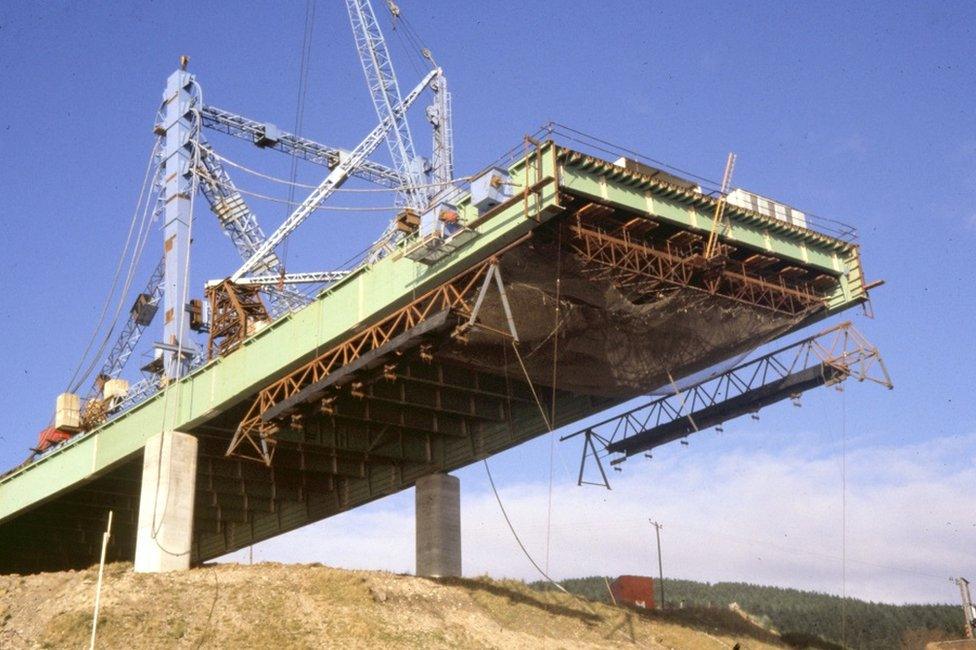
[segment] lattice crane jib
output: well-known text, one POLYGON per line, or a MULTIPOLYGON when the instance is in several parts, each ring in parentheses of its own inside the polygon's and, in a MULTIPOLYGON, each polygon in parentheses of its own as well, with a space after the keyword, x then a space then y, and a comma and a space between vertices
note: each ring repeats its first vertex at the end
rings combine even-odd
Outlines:
POLYGON ((162 288, 164 269, 164 260, 160 260, 154 269, 142 292, 138 295, 125 323, 100 370, 96 376, 88 397, 89 401, 99 396, 105 381, 118 378, 142 337, 146 329, 151 323, 155 315, 162 296, 162 288))
POLYGON ((437 75, 438 71, 434 70, 429 72, 393 110, 390 115, 381 121, 348 155, 342 154, 338 163, 329 174, 273 233, 269 235, 262 246, 230 277, 235 282, 252 272, 263 259, 312 214, 325 201, 334 193, 380 144, 398 117, 402 116, 437 75))
MULTIPOLYGON (((256 216, 249 207, 222 164, 211 148, 204 143, 201 148, 199 176, 201 192, 207 200, 212 212, 216 215, 223 230, 232 242, 243 261, 247 261, 264 243, 265 236, 256 216)), ((300 293, 268 284, 264 289, 272 316, 278 316, 290 310, 298 309, 308 304, 310 298, 300 293)), ((254 272, 272 275, 283 275, 286 268, 273 250, 255 265, 254 272)))
POLYGON ((402 103, 397 79, 387 45, 373 9, 369 0, 347 0, 346 5, 357 49, 376 114, 381 122, 390 119, 392 124, 385 137, 394 166, 400 176, 408 180, 397 199, 408 207, 420 210, 427 206, 427 197, 423 189, 423 173, 419 166, 408 121, 403 113, 399 113, 394 109, 402 103))

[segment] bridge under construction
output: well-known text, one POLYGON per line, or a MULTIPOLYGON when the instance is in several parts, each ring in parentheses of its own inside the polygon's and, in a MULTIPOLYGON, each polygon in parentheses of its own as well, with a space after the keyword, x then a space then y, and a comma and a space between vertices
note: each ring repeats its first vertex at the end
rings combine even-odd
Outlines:
POLYGON ((749 361, 746 355, 766 344, 868 301, 868 289, 854 232, 732 185, 733 155, 718 188, 559 125, 548 125, 473 175, 455 177, 450 102, 446 78, 427 53, 431 69, 407 95, 401 95, 378 21, 366 0, 346 2, 379 124, 352 150, 329 146, 204 103, 200 83, 184 64, 169 77, 154 128, 157 139, 147 209, 164 224, 160 256, 85 399, 71 391, 59 397, 54 426, 44 430, 32 457, 0 479, 0 572, 25 572, 82 567, 97 563, 108 511, 114 512, 108 560, 135 560, 137 570, 154 571, 186 568, 416 485, 418 492, 418 574, 451 576, 460 572, 458 482, 447 473, 651 392, 660 396, 570 437, 583 443, 579 481, 607 484, 607 465, 820 386, 853 378, 891 385, 877 351, 846 322, 749 361), (342 186, 353 181, 388 188, 399 204, 380 240, 347 269, 288 274, 275 249, 342 186), (209 134, 238 139, 324 167, 325 179, 266 237, 209 134), (188 280, 194 200, 200 195, 241 255, 242 266, 205 287, 205 299, 192 299, 188 280), (415 154, 406 111, 424 92, 433 96, 427 115, 433 134, 429 161, 415 154), (163 329, 138 382, 125 380, 125 367, 159 311, 163 329), (378 163, 373 154, 385 140, 392 163, 378 163))

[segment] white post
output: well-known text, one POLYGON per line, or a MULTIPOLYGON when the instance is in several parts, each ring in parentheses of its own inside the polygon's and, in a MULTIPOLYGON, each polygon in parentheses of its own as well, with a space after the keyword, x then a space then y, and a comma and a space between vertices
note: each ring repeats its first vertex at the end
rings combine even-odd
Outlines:
POLYGON ((94 650, 96 637, 97 625, 100 607, 100 593, 103 580, 104 569, 107 547, 111 532, 111 528, 113 516, 113 511, 110 511, 106 530, 103 534, 98 577, 97 582, 91 636, 90 643, 90 650, 94 650))

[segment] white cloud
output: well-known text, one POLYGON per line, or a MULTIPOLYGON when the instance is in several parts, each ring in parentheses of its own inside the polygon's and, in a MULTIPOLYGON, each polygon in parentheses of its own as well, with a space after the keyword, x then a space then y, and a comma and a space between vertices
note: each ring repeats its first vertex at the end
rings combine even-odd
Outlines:
MULTIPOLYGON (((699 446, 692 455, 678 445, 660 450, 652 462, 629 461, 626 473, 611 475, 614 489, 576 487, 564 462, 556 462, 561 475, 553 491, 549 566, 555 578, 600 574, 657 573, 654 540, 648 516, 664 523, 662 539, 666 575, 707 581, 736 580, 840 593, 843 588, 843 459, 839 448, 816 457, 801 445, 771 450, 745 438, 730 450, 699 446)), ((976 577, 976 516, 971 505, 976 478, 973 453, 976 436, 954 436, 905 446, 855 445, 846 454, 847 478, 846 591, 851 596, 891 602, 952 601, 956 594, 948 579, 952 574, 976 577)), ((255 546, 256 560, 319 561, 338 566, 411 572, 414 559, 413 492, 409 491, 255 546)), ((483 490, 480 465, 461 470, 464 574, 538 578, 514 542, 490 490, 483 490)), ((499 492, 518 532, 539 563, 545 562, 548 482, 506 479, 499 492)), ((491 461, 499 470, 518 456, 507 455, 491 461)))

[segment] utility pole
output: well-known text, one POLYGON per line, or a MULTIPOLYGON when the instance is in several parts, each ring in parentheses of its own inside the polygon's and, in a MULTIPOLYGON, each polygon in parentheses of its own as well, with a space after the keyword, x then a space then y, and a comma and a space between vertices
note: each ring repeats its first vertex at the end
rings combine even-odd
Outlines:
POLYGON ((665 606, 665 588, 663 576, 663 569, 661 552, 660 531, 663 526, 659 523, 649 519, 650 524, 655 527, 657 546, 657 552, 659 568, 659 577, 661 600, 660 608, 663 609, 665 606))
POLYGON ((954 580, 959 588, 965 617, 965 632, 966 638, 973 639, 976 632, 976 606, 974 606, 971 596, 969 586, 969 581, 961 577, 954 580))

